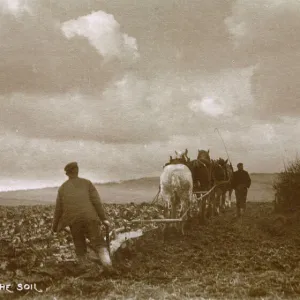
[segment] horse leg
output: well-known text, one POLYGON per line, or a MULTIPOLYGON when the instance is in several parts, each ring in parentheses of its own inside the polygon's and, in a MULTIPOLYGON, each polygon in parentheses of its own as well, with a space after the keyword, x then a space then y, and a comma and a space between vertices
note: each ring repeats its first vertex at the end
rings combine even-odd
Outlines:
POLYGON ((212 203, 211 207, 212 211, 212 216, 214 217, 216 213, 216 208, 217 196, 216 192, 213 192, 212 194, 211 205, 212 203))
POLYGON ((227 195, 227 190, 225 190, 224 195, 224 208, 229 207, 230 207, 229 202, 229 195, 227 195))
POLYGON ((220 213, 220 211, 222 208, 223 203, 222 202, 223 192, 221 188, 217 188, 216 192, 215 203, 215 216, 218 216, 220 213))
MULTIPOLYGON (((176 192, 174 192, 172 199, 171 217, 172 219, 176 219, 177 215, 178 205, 178 196, 176 192)), ((171 223, 171 227, 177 230, 177 225, 173 223, 171 223)))
POLYGON ((233 190, 230 188, 228 192, 228 194, 229 202, 228 200, 229 206, 228 204, 229 208, 231 208, 231 206, 232 202, 231 204, 232 198, 232 194, 233 190))
POLYGON ((204 225, 206 221, 206 207, 207 203, 206 196, 204 199, 203 197, 200 201, 200 208, 201 212, 200 215, 201 221, 204 225))
POLYGON ((215 202, 216 200, 216 196, 214 191, 211 196, 210 203, 209 202, 210 206, 210 216, 214 216, 215 212, 215 208, 216 204, 215 202))
POLYGON ((220 190, 219 192, 218 190, 217 195, 215 198, 215 205, 214 209, 215 207, 214 214, 216 216, 218 216, 220 212, 220 197, 221 199, 220 190))
MULTIPOLYGON (((180 218, 182 218, 184 213, 186 212, 186 199, 183 197, 182 196, 182 200, 180 204, 180 218)), ((183 235, 185 234, 184 229, 185 220, 187 219, 187 216, 185 216, 182 221, 183 222, 176 224, 178 225, 177 228, 178 231, 181 231, 182 236, 183 235)))
POLYGON ((208 196, 207 214, 207 218, 210 218, 213 214, 214 203, 215 199, 214 201, 215 197, 214 192, 212 192, 212 194, 208 196))
POLYGON ((180 201, 180 205, 179 218, 182 218, 182 222, 178 223, 177 224, 177 230, 179 233, 180 231, 183 236, 184 234, 184 225, 185 221, 187 218, 187 216, 182 217, 186 212, 186 206, 187 196, 185 194, 181 194, 180 201))
POLYGON ((199 223, 203 222, 203 205, 204 199, 200 197, 201 198, 197 198, 197 203, 198 213, 198 217, 199 223))
MULTIPOLYGON (((164 208, 164 215, 166 219, 170 218, 172 206, 172 204, 170 195, 165 195, 164 208)), ((165 241, 166 237, 167 230, 169 227, 167 223, 166 222, 163 226, 163 241, 165 241)))
POLYGON ((222 192, 222 202, 221 206, 222 212, 224 212, 226 207, 226 191, 224 192, 222 192))

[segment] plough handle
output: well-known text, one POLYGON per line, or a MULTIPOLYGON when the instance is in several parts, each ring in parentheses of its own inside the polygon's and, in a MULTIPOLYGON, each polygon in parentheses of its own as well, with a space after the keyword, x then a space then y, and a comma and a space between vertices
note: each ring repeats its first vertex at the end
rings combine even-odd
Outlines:
MULTIPOLYGON (((109 227, 105 226, 106 230, 106 242, 107 248, 110 254, 110 234, 109 227)), ((71 232, 68 228, 64 228, 63 231, 69 234, 71 234, 71 232)), ((91 247, 90 243, 87 243, 87 247, 91 250, 94 250, 92 246, 91 247)))

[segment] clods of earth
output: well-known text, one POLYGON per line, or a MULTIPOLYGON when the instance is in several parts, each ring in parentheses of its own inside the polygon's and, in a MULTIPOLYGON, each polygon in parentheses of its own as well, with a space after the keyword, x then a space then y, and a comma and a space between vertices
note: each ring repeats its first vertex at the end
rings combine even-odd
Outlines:
POLYGON ((54 206, 36 206, 0 207, 0 285, 10 284, 10 291, 0 290, 0 299, 157 299, 300 299, 300 214, 296 212, 288 216, 274 215, 272 202, 258 203, 249 202, 245 216, 236 220, 234 207, 228 209, 219 216, 213 217, 204 225, 195 220, 188 224, 185 237, 174 230, 168 230, 168 235, 163 235, 161 228, 154 230, 154 224, 137 224, 133 227, 128 225, 128 221, 136 218, 147 219, 162 218, 163 212, 162 207, 148 204, 104 204, 114 228, 126 227, 126 231, 141 229, 146 233, 115 252, 113 259, 116 270, 115 274, 105 274, 100 266, 94 263, 86 270, 79 269, 76 263, 74 249, 71 236, 67 232, 51 235, 51 228, 54 206))

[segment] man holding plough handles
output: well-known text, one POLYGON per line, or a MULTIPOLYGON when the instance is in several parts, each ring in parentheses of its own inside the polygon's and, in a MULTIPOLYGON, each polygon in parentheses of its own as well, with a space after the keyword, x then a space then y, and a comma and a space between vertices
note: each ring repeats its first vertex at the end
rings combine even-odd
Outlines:
POLYGON ((104 240, 101 234, 99 226, 99 220, 108 228, 110 224, 106 217, 106 215, 99 195, 95 187, 92 182, 86 179, 78 177, 79 169, 76 162, 72 162, 67 164, 64 169, 69 179, 62 184, 59 189, 57 195, 55 211, 52 229, 55 232, 59 232, 69 225, 74 244, 76 253, 80 266, 84 269, 89 266, 90 263, 87 257, 87 250, 86 237, 90 240, 90 244, 106 271, 112 271, 112 264, 110 256, 104 240))

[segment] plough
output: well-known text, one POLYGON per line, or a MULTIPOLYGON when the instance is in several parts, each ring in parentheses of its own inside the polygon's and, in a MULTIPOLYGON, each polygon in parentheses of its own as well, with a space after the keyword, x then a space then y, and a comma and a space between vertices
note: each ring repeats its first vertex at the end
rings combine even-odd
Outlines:
MULTIPOLYGON (((112 256, 119 248, 123 248, 127 247, 128 243, 132 244, 132 239, 135 239, 141 236, 145 233, 142 229, 134 230, 133 231, 129 229, 130 225, 137 224, 145 224, 154 223, 158 224, 179 223, 185 222, 186 220, 185 218, 189 211, 190 211, 191 207, 189 207, 180 218, 174 219, 163 218, 159 219, 134 219, 126 222, 125 226, 111 230, 110 232, 108 228, 106 228, 106 233, 105 238, 106 242, 112 256)), ((193 194, 195 198, 198 203, 199 208, 199 204, 207 204, 203 201, 207 199, 217 187, 225 183, 228 183, 228 181, 222 181, 215 185, 208 191, 194 191, 193 194)), ((88 242, 88 246, 91 250, 92 248, 88 242)), ((70 233, 69 229, 64 231, 70 233)), ((157 201, 158 193, 155 197, 157 201)), ((156 203, 152 200, 152 204, 156 203)), ((95 257, 93 260, 97 260, 95 257)), ((154 228, 150 230, 157 229, 154 228)))

